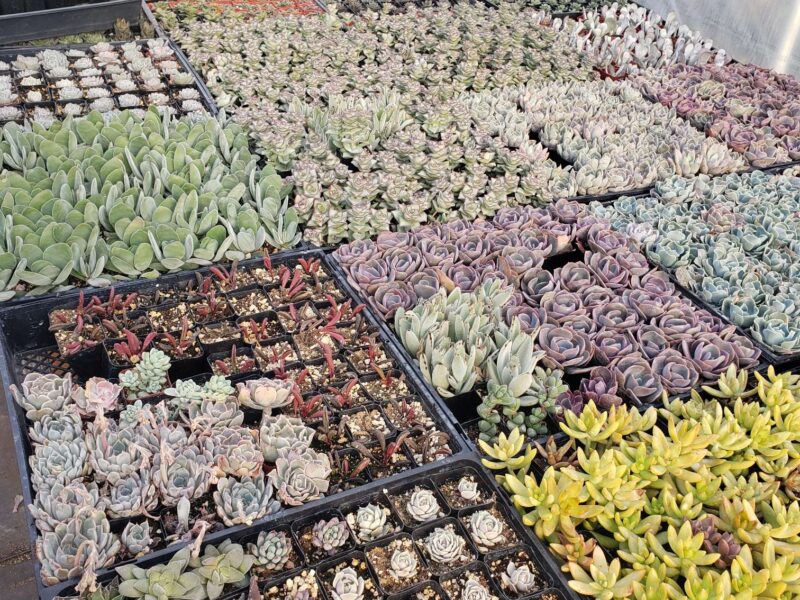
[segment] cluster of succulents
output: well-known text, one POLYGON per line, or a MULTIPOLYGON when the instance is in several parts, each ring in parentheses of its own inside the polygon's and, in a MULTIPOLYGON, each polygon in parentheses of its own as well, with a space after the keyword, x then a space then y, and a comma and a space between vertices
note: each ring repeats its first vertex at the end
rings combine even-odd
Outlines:
MULTIPOLYGON (((374 241, 358 241, 341 247, 333 253, 354 285, 358 286, 385 317, 394 319, 398 334, 413 356, 425 350, 419 361, 440 393, 458 393, 471 388, 480 373, 481 353, 491 349, 483 336, 498 336, 498 367, 506 330, 519 329, 528 336, 516 335, 511 348, 535 337, 534 350, 543 350, 542 365, 576 374, 592 369, 582 389, 555 402, 578 415, 588 399, 599 401, 605 408, 620 403, 623 396, 637 403, 657 401, 664 390, 671 394, 686 393, 699 382, 714 381, 731 363, 743 369, 756 366, 761 351, 722 320, 679 296, 665 272, 651 268, 635 239, 614 231, 607 222, 589 213, 587 206, 561 200, 546 208, 521 207, 501 209, 492 221, 480 220, 422 227, 407 233, 384 233, 374 241), (463 302, 464 314, 442 312, 437 307, 451 298, 461 306, 461 292, 472 292, 493 281, 512 288, 500 296, 499 311, 508 327, 492 328, 483 308, 472 314, 479 302, 463 302), (545 260, 573 248, 583 252, 572 261, 550 270, 545 260), (444 314, 449 320, 439 324, 437 314, 444 314), (429 300, 443 289, 441 299, 429 300), (427 336, 440 345, 428 344, 427 336)), ((509 350, 509 377, 520 367, 519 357, 509 350)), ((514 386, 521 396, 531 383, 527 377, 514 386)), ((511 398, 504 395, 498 406, 514 406, 511 398)), ((507 377, 506 373, 492 374, 489 380, 507 377)))
POLYGON ((251 19, 256 16, 268 16, 303 15, 321 12, 320 6, 312 0, 293 0, 289 2, 282 0, 183 0, 175 3, 153 3, 150 7, 154 16, 163 30, 174 35, 177 30, 189 30, 199 21, 208 21, 229 24, 234 21, 251 19))
POLYGON ((608 220, 614 229, 637 238, 650 260, 673 273, 678 282, 702 300, 715 307, 731 322, 748 330, 753 338, 778 353, 800 352, 800 312, 795 304, 800 288, 800 262, 796 259, 800 246, 798 231, 798 195, 800 191, 800 180, 797 176, 756 172, 716 178, 701 177, 694 179, 674 178, 658 183, 648 197, 624 197, 607 206, 593 204, 591 210, 597 216, 608 220))
POLYGON ((111 113, 130 108, 142 117, 145 107, 154 106, 160 111, 197 117, 206 113, 193 77, 177 59, 173 50, 163 38, 114 46, 103 41, 86 50, 72 49, 67 50, 45 49, 34 54, 18 55, 15 61, 0 63, 0 122, 29 118, 48 127, 57 118, 85 115, 92 111, 111 113))
POLYGON ((732 367, 721 375, 716 385, 693 391, 689 399, 664 400, 663 408, 650 407, 644 415, 625 407, 604 414, 592 402, 579 417, 569 414, 562 428, 569 438, 562 450, 553 444, 559 463, 537 474, 527 468, 497 472, 499 477, 524 519, 563 561, 562 569, 572 580, 569 585, 578 593, 597 598, 749 598, 792 597, 797 594, 798 561, 796 533, 799 529, 797 431, 791 423, 800 403, 800 377, 791 373, 754 373, 756 383, 749 382, 749 372, 732 367))
POLYGON ((573 165, 576 192, 581 195, 628 190, 645 187, 673 175, 693 176, 700 173, 716 175, 744 169, 746 165, 742 157, 714 139, 708 138, 670 110, 646 100, 630 83, 607 80, 590 82, 531 84, 524 87, 519 98, 520 104, 536 130, 542 143, 573 165))
POLYGON ((743 154, 746 160, 755 167, 761 168, 800 159, 800 120, 797 115, 800 104, 800 83, 794 77, 749 64, 734 63, 722 66, 714 65, 675 65, 665 69, 651 69, 632 79, 640 87, 647 98, 673 108, 678 114, 709 135, 728 144, 730 148, 743 154))
POLYGON ((567 20, 556 24, 569 31, 576 48, 588 55, 597 69, 606 77, 618 79, 637 74, 650 68, 664 68, 675 64, 702 65, 713 63, 719 65, 727 64, 730 60, 725 50, 714 50, 711 40, 703 38, 701 34, 680 23, 674 13, 669 13, 666 18, 640 5, 613 2, 586 12, 576 21, 567 20))
MULTIPOLYGON (((49 317, 53 339, 80 321, 87 332, 92 327, 125 335, 80 348, 67 358, 75 363, 85 353, 104 349, 105 357, 83 360, 81 368, 63 374, 30 372, 10 391, 26 416, 32 452, 29 462, 35 497, 30 509, 41 535, 36 548, 46 586, 81 576, 81 588, 94 586, 94 571, 126 559, 143 556, 167 543, 202 537, 204 531, 251 524, 285 507, 298 506, 451 454, 453 446, 420 397, 416 395, 371 327, 315 259, 302 259, 274 268, 268 258, 248 267, 212 268, 209 278, 192 278, 149 294, 95 296, 51 309, 49 317), (220 359, 204 358, 202 338, 177 307, 208 327, 227 322, 250 346, 238 345, 236 339, 214 340, 215 348, 228 347, 220 359), (270 309, 259 314, 246 303, 234 304, 243 294, 262 295, 270 309), (128 519, 124 532, 111 532, 109 519, 128 519), (179 379, 172 375, 182 360, 194 366, 179 379), (178 354, 184 340, 201 351, 178 354), (183 323, 183 333, 169 334, 176 323, 183 323), (250 364, 236 360, 236 349, 250 364), (111 379, 99 365, 110 365, 111 379), (264 291, 255 281, 271 282, 264 291), (240 375, 235 385, 225 375, 240 375)), ((369 506, 352 523, 360 540, 367 542, 392 532, 381 507, 369 506)), ((280 561, 272 548, 255 551, 260 567, 280 561)))
MULTIPOLYGON (((345 239, 362 239, 391 228, 405 230, 430 219, 443 220, 493 214, 500 205, 542 203, 558 197, 575 195, 572 172, 556 165, 542 146, 531 140, 529 119, 517 106, 517 99, 498 88, 532 82, 586 79, 594 75, 554 29, 532 26, 506 5, 497 10, 475 3, 407 10, 403 14, 370 13, 352 22, 331 11, 320 17, 273 20, 252 19, 235 25, 203 22, 177 37, 195 65, 203 72, 218 103, 231 109, 236 120, 250 127, 260 151, 293 181, 292 202, 305 226, 305 238, 316 243, 337 243, 345 239), (482 23, 480 36, 475 34, 477 22, 482 23), (265 44, 264 38, 283 42, 265 44)), ((524 16, 538 15, 526 9, 524 16)))
POLYGON ((220 118, 174 118, 150 108, 143 117, 127 111, 106 119, 97 111, 85 118, 54 123, 48 130, 32 124, 7 123, 0 131, 0 150, 4 171, 0 183, 0 193, 4 198, 0 248, 0 300, 63 290, 75 285, 107 285, 115 280, 144 277, 252 256, 270 248, 289 248, 300 241, 296 212, 287 206, 288 186, 270 165, 260 167, 248 148, 247 136, 240 126, 220 118))
POLYGON ((604 0, 521 0, 519 3, 525 6, 549 13, 559 14, 584 12, 597 10, 608 3, 604 0))
POLYGON ((423 376, 442 397, 451 397, 471 391, 479 384, 485 383, 478 393, 482 401, 478 408, 480 439, 495 442, 499 431, 519 428, 533 438, 547 432, 546 415, 555 412, 555 399, 568 390, 562 379, 562 371, 538 365, 545 353, 539 350, 534 352, 537 330, 524 316, 516 316, 509 303, 514 292, 513 288, 496 280, 483 283, 473 292, 462 292, 459 287, 448 293, 444 289, 407 311, 401 306, 394 315, 394 328, 407 350, 417 359, 423 376))

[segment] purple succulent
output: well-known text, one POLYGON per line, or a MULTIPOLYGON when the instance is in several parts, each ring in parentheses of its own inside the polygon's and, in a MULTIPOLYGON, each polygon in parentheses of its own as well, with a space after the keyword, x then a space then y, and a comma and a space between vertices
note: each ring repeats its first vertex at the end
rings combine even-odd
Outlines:
POLYGON ((521 245, 518 234, 514 231, 497 230, 493 230, 485 234, 484 239, 492 249, 492 251, 499 252, 509 247, 516 247, 521 245))
POLYGON ((571 370, 575 368, 584 366, 591 361, 593 354, 592 345, 587 335, 565 327, 557 327, 546 323, 540 329, 538 339, 539 346, 545 351, 546 355, 543 362, 552 368, 567 369, 571 370))
POLYGON ((463 291, 470 292, 477 288, 481 281, 479 272, 467 265, 463 264, 449 266, 446 270, 445 273, 450 280, 463 291))
POLYGON ((606 367, 593 367, 589 373, 589 377, 583 379, 580 383, 579 390, 583 397, 585 402, 593 401, 597 407, 607 411, 612 406, 618 406, 622 404, 622 399, 617 395, 618 385, 612 371, 606 367))
POLYGON ((519 276, 533 269, 540 269, 544 262, 544 256, 541 252, 533 251, 521 246, 516 247, 512 246, 506 246, 501 252, 501 257, 503 261, 512 272, 519 276))
POLYGON ((379 285, 376 289, 373 295, 374 304, 379 311, 386 320, 393 319, 395 312, 400 308, 411 309, 417 304, 417 297, 412 288, 406 282, 392 282, 379 285))
POLYGON ((447 225, 442 223, 436 223, 434 224, 417 228, 414 232, 417 239, 417 245, 419 246, 421 241, 428 240, 442 242, 448 242, 450 239, 450 231, 447 225))
POLYGON ((598 306, 592 311, 592 317, 600 328, 612 329, 622 331, 635 327, 639 321, 639 317, 635 311, 629 308, 625 304, 618 302, 615 302, 598 306))
POLYGON ((392 248, 404 249, 415 245, 416 239, 413 233, 409 232, 383 232, 377 235, 376 242, 375 241, 377 247, 382 250, 386 250, 392 248))
POLYGON ((373 294, 375 290, 379 285, 390 281, 389 269, 387 264, 382 258, 371 258, 365 261, 358 261, 351 264, 350 269, 350 276, 357 285, 368 292, 369 294, 373 294))
POLYGON ((540 301, 540 306, 544 308, 548 317, 551 322, 559 324, 569 317, 587 314, 587 310, 583 307, 579 295, 568 292, 557 291, 555 292, 549 292, 542 297, 540 301))
POLYGON ((410 285, 418 299, 426 299, 431 297, 436 294, 440 287, 440 281, 434 269, 427 268, 422 271, 416 273, 410 277, 407 283, 410 285))
POLYGON ((545 322, 546 314, 544 309, 536 308, 526 305, 507 306, 504 308, 504 317, 507 324, 511 325, 514 319, 518 318, 520 322, 522 330, 527 333, 537 333, 539 329, 545 322))
POLYGON ((619 358, 633 354, 637 352, 637 346, 627 331, 604 330, 597 333, 592 340, 593 352, 596 359, 601 365, 608 365, 619 358))
POLYGON ((596 322, 588 315, 576 315, 566 318, 561 325, 582 333, 587 335, 591 341, 594 338, 598 330, 598 326, 596 322))
POLYGON ((633 354, 621 358, 611 366, 619 385, 631 398, 640 403, 650 403, 659 398, 664 391, 659 377, 655 375, 647 361, 640 354, 633 354))
POLYGON ((672 303, 672 298, 665 296, 657 296, 641 289, 627 289, 622 291, 621 298, 622 303, 632 309, 644 319, 651 319, 656 318, 662 315, 672 303))
POLYGON ((554 278, 559 282, 561 289, 571 292, 577 293, 586 288, 595 285, 597 281, 593 273, 585 264, 578 262, 572 262, 554 270, 554 278))
POLYGON ((383 258, 385 260, 391 274, 391 279, 398 281, 405 281, 424 267, 422 256, 418 248, 412 246, 405 248, 391 248, 384 253, 383 258))
POLYGON ((732 344, 712 333, 704 333, 682 341, 681 348, 684 356, 693 362, 697 370, 704 379, 715 381, 727 368, 731 364, 736 364, 737 356, 732 344))
POLYGON ((583 305, 588 309, 591 310, 598 306, 612 302, 616 300, 617 296, 609 289, 599 285, 593 285, 582 289, 578 293, 583 305))
POLYGON ((668 275, 662 271, 654 270, 641 277, 634 277, 631 281, 631 288, 643 290, 655 296, 675 296, 675 289, 674 285, 670 280, 668 275))
POLYGON ((561 222, 571 224, 576 223, 580 216, 587 214, 587 207, 575 201, 571 201, 564 199, 559 199, 554 203, 550 204, 548 208, 553 216, 561 222))
POLYGON ((520 281, 520 289, 524 297, 532 304, 539 304, 544 295, 555 290, 557 285, 551 272, 544 270, 538 270, 534 269, 525 274, 520 281))
POLYGON ((451 243, 445 243, 435 239, 428 238, 420 240, 418 244, 418 248, 426 264, 431 267, 439 267, 443 268, 452 264, 457 263, 459 259, 456 245, 451 243))
POLYGON ((644 254, 626 248, 618 251, 615 256, 616 259, 622 267, 629 271, 632 275, 643 276, 649 272, 650 266, 644 254))
POLYGON ((697 316, 696 312, 689 307, 684 305, 673 305, 673 307, 666 311, 659 317, 651 321, 651 323, 658 326, 661 330, 664 336, 672 343, 692 339, 702 332, 702 326, 697 316))
POLYGON ((468 220, 464 219, 449 221, 447 225, 449 233, 449 239, 453 241, 457 240, 464 235, 473 231, 472 223, 468 220))
POLYGON ((491 253, 491 245, 486 241, 484 236, 476 232, 471 232, 457 239, 455 243, 460 261, 465 265, 469 265, 474 261, 482 258, 491 253))
POLYGON ((615 254, 621 250, 635 248, 633 241, 626 236, 609 228, 601 222, 597 225, 590 228, 587 234, 586 241, 588 246, 593 252, 603 254, 615 254))
POLYGON ((620 265, 614 256, 595 252, 587 251, 585 254, 585 261, 594 273, 598 280, 611 289, 622 289, 628 286, 631 280, 631 275, 629 271, 620 265))
POLYGON ((652 367, 653 371, 660 377, 663 386, 670 394, 680 394, 687 393, 696 386, 699 378, 699 374, 692 361, 683 356, 681 353, 673 349, 666 349, 653 360, 652 367))
POLYGON ((736 356, 736 364, 739 369, 751 369, 755 367, 759 364, 761 355, 761 350, 755 346, 749 338, 735 333, 727 332, 721 337, 732 345, 736 356))
POLYGON ((556 236, 563 236, 573 240, 575 233, 574 226, 565 223, 550 221, 551 222, 543 223, 540 227, 541 229, 550 233, 556 236))
POLYGON ((564 413, 568 411, 573 413, 578 417, 582 413, 585 405, 584 396, 579 392, 575 392, 568 390, 558 396, 555 401, 555 416, 558 421, 565 422, 564 413))
POLYGON ((570 240, 569 236, 559 235, 540 229, 529 229, 519 232, 519 243, 530 250, 539 251, 546 257, 553 256, 562 252, 570 247, 570 240))
POLYGON ((575 236, 578 241, 585 244, 589 233, 592 229, 601 228, 610 228, 608 222, 593 214, 587 214, 578 218, 576 225, 575 236))
POLYGON ((374 256, 378 250, 375 242, 368 240, 357 240, 341 246, 334 251, 335 259, 346 269, 353 264, 357 262, 365 262, 374 256))
POLYGON ((640 350, 645 357, 651 360, 653 359, 670 346, 669 340, 665 337, 660 328, 654 325, 645 324, 636 329, 635 333, 636 341, 638 342, 640 350))
POLYGON ((529 206, 520 206, 516 207, 504 207, 498 210, 492 221, 495 226, 507 230, 520 230, 531 226, 531 216, 530 211, 534 209, 529 206))

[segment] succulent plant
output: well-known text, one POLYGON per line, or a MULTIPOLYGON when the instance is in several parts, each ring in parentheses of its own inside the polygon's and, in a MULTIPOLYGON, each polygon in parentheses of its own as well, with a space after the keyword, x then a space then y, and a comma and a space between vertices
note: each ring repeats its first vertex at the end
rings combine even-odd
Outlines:
POLYGON ((36 421, 45 416, 49 416, 63 408, 70 401, 72 383, 70 373, 63 378, 53 374, 28 373, 21 385, 21 390, 14 385, 10 386, 14 399, 26 412, 26 417, 32 421, 36 421))
POLYGON ((268 414, 273 410, 286 405, 290 402, 292 387, 289 382, 274 379, 260 378, 237 384, 237 399, 241 405, 250 408, 261 410, 268 414))
POLYGON ((327 455, 317 453, 309 448, 300 452, 290 449, 280 451, 274 469, 269 474, 269 478, 276 490, 279 498, 287 505, 296 506, 321 497, 328 491, 330 483, 329 479, 331 472, 330 462, 327 455))
POLYGON ((92 588, 94 575, 93 571, 110 565, 120 548, 120 542, 110 530, 110 525, 103 511, 90 507, 83 507, 69 521, 58 524, 53 531, 44 533, 37 541, 36 554, 41 564, 41 576, 46 585, 55 585, 61 581, 80 576, 85 580, 78 587, 92 588))
POLYGON ((103 416, 98 416, 94 422, 89 424, 85 436, 85 441, 89 454, 88 458, 97 481, 108 481, 112 486, 121 479, 126 477, 149 465, 150 461, 149 452, 137 439, 137 431, 133 428, 119 428, 115 422, 106 420, 103 416))
POLYGON ((481 552, 488 552, 499 547, 505 546, 508 542, 508 532, 505 523, 491 511, 487 510, 479 510, 469 515, 468 521, 471 535, 476 545, 481 552))
POLYGON ((351 567, 345 567, 337 572, 333 580, 331 588, 331 594, 334 600, 364 600, 365 580, 351 567))
POLYGON ((151 536, 149 520, 141 523, 129 522, 123 531, 120 535, 120 541, 124 549, 130 554, 136 557, 143 555, 150 551, 150 547, 153 542, 151 536))
POLYGON ((332 555, 340 551, 349 541, 349 531, 346 522, 336 517, 332 517, 331 519, 318 521, 313 527, 312 532, 312 544, 314 547, 328 555, 332 555))
POLYGON ((117 401, 122 389, 115 384, 105 379, 98 377, 93 377, 86 381, 85 387, 74 386, 71 393, 71 397, 82 416, 89 416, 115 410, 117 406, 117 401))
POLYGON ((226 585, 232 585, 239 584, 245 581, 254 562, 254 557, 246 552, 242 546, 226 539, 219 546, 207 545, 202 556, 189 558, 189 565, 201 581, 201 587, 209 600, 214 600, 222 595, 226 585))
POLYGON ((36 444, 46 444, 50 442, 71 442, 82 437, 82 430, 83 426, 80 414, 74 406, 68 404, 64 409, 42 417, 34 422, 28 430, 29 438, 36 444))
POLYGON ((243 427, 216 427, 211 430, 210 437, 204 441, 204 445, 211 453, 217 476, 227 475, 235 477, 256 476, 261 472, 264 460, 264 456, 257 444, 253 431, 243 427))
POLYGON ((292 541, 289 535, 282 531, 274 530, 268 532, 264 531, 260 532, 255 543, 248 545, 248 550, 255 558, 255 564, 271 572, 281 572, 287 565, 291 559, 293 551, 292 541))
POLYGON ((77 439, 71 442, 54 442, 44 445, 37 445, 34 450, 34 454, 28 459, 31 469, 31 482, 38 494, 52 489, 58 484, 66 486, 75 481, 82 479, 89 471, 87 447, 82 439, 77 439))
POLYGON ((405 506, 406 512, 417 522, 422 523, 434 520, 440 516, 441 507, 434 493, 429 488, 419 487, 412 492, 405 506))
POLYGON ((254 521, 262 518, 280 509, 280 503, 272 498, 273 491, 272 480, 265 480, 261 473, 257 477, 244 476, 238 481, 230 477, 224 477, 219 480, 213 495, 218 514, 225 524, 230 527, 241 524, 251 525, 254 521))
POLYGON ((315 432, 312 428, 306 427, 301 419, 294 417, 288 417, 284 415, 272 416, 266 412, 261 422, 260 433, 260 446, 266 461, 272 463, 277 461, 281 451, 291 450, 299 454, 303 453, 310 446, 315 432))
POLYGON ((193 446, 186 446, 172 449, 162 442, 161 452, 154 456, 151 478, 157 490, 162 502, 165 506, 176 506, 181 499, 185 498, 190 500, 198 498, 208 491, 212 476, 212 468, 210 455, 193 446))
POLYGON ((349 514, 347 520, 357 538, 363 542, 372 542, 393 532, 395 528, 389 518, 390 514, 389 509, 379 504, 371 503, 357 509, 353 520, 349 514))
POLYGON ((410 580, 416 577, 419 571, 419 561, 416 554, 413 550, 406 550, 398 548, 393 551, 389 561, 389 574, 396 579, 400 581, 408 579, 410 580))
POLYGON ((456 532, 453 524, 449 524, 442 527, 436 527, 423 539, 421 543, 431 560, 442 565, 455 565, 464 562, 465 558, 469 555, 466 545, 466 540, 456 532))
POLYGON ((120 384, 128 396, 134 398, 143 398, 162 391, 167 383, 167 372, 170 366, 170 358, 160 350, 155 349, 143 353, 139 362, 131 369, 124 371, 120 374, 120 384))
POLYGON ((93 508, 101 511, 105 506, 105 500, 101 498, 97 485, 93 483, 84 483, 80 481, 74 481, 66 485, 57 484, 48 490, 42 490, 37 493, 33 503, 28 508, 36 523, 37 529, 41 532, 52 532, 58 524, 69 522, 82 508, 93 508))
POLYGON ((145 470, 133 472, 124 477, 119 478, 108 490, 108 500, 107 511, 110 516, 116 518, 128 518, 147 514, 158 506, 158 498, 155 486, 151 481, 149 473, 145 470))
POLYGON ((132 564, 120 566, 115 568, 121 579, 119 590, 122 595, 127 598, 170 597, 178 598, 207 597, 203 578, 193 570, 187 570, 190 559, 190 548, 180 549, 166 564, 157 564, 145 569, 132 564))

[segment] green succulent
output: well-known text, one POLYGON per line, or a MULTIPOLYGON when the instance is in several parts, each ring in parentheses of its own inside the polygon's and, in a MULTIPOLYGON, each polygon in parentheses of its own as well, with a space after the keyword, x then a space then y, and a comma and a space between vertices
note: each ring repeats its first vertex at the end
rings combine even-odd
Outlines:
POLYGON ((160 392, 164 389, 167 382, 167 375, 170 365, 170 357, 160 350, 154 349, 143 353, 139 362, 131 369, 122 372, 119 377, 121 386, 130 398, 143 398, 160 392))
POLYGON ((226 585, 241 585, 245 582, 249 572, 255 560, 253 556, 247 553, 241 545, 226 540, 218 546, 207 545, 204 554, 197 558, 190 558, 189 565, 200 579, 202 587, 208 600, 216 600, 222 593, 226 585))
POLYGON ((125 565, 115 568, 121 579, 119 587, 120 594, 125 598, 132 598, 166 600, 170 598, 176 598, 188 600, 203 600, 208 597, 205 587, 203 577, 193 570, 187 570, 190 559, 190 548, 184 548, 176 553, 166 564, 157 564, 146 569, 133 565, 125 565))
POLYGON ((226 525, 230 527, 241 524, 251 525, 254 521, 262 518, 280 509, 280 503, 272 498, 273 489, 271 480, 265 480, 263 474, 254 477, 245 476, 239 481, 229 477, 224 477, 219 480, 213 496, 217 509, 217 513, 226 525))

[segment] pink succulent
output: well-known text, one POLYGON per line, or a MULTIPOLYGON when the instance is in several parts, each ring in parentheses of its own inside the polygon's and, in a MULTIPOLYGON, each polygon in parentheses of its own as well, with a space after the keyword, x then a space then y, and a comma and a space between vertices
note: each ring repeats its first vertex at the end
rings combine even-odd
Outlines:
POLYGON ((78 385, 73 386, 72 393, 72 397, 80 414, 84 416, 92 416, 114 410, 117 405, 117 400, 121 391, 121 387, 105 379, 98 377, 93 377, 88 380, 83 388, 78 385))

